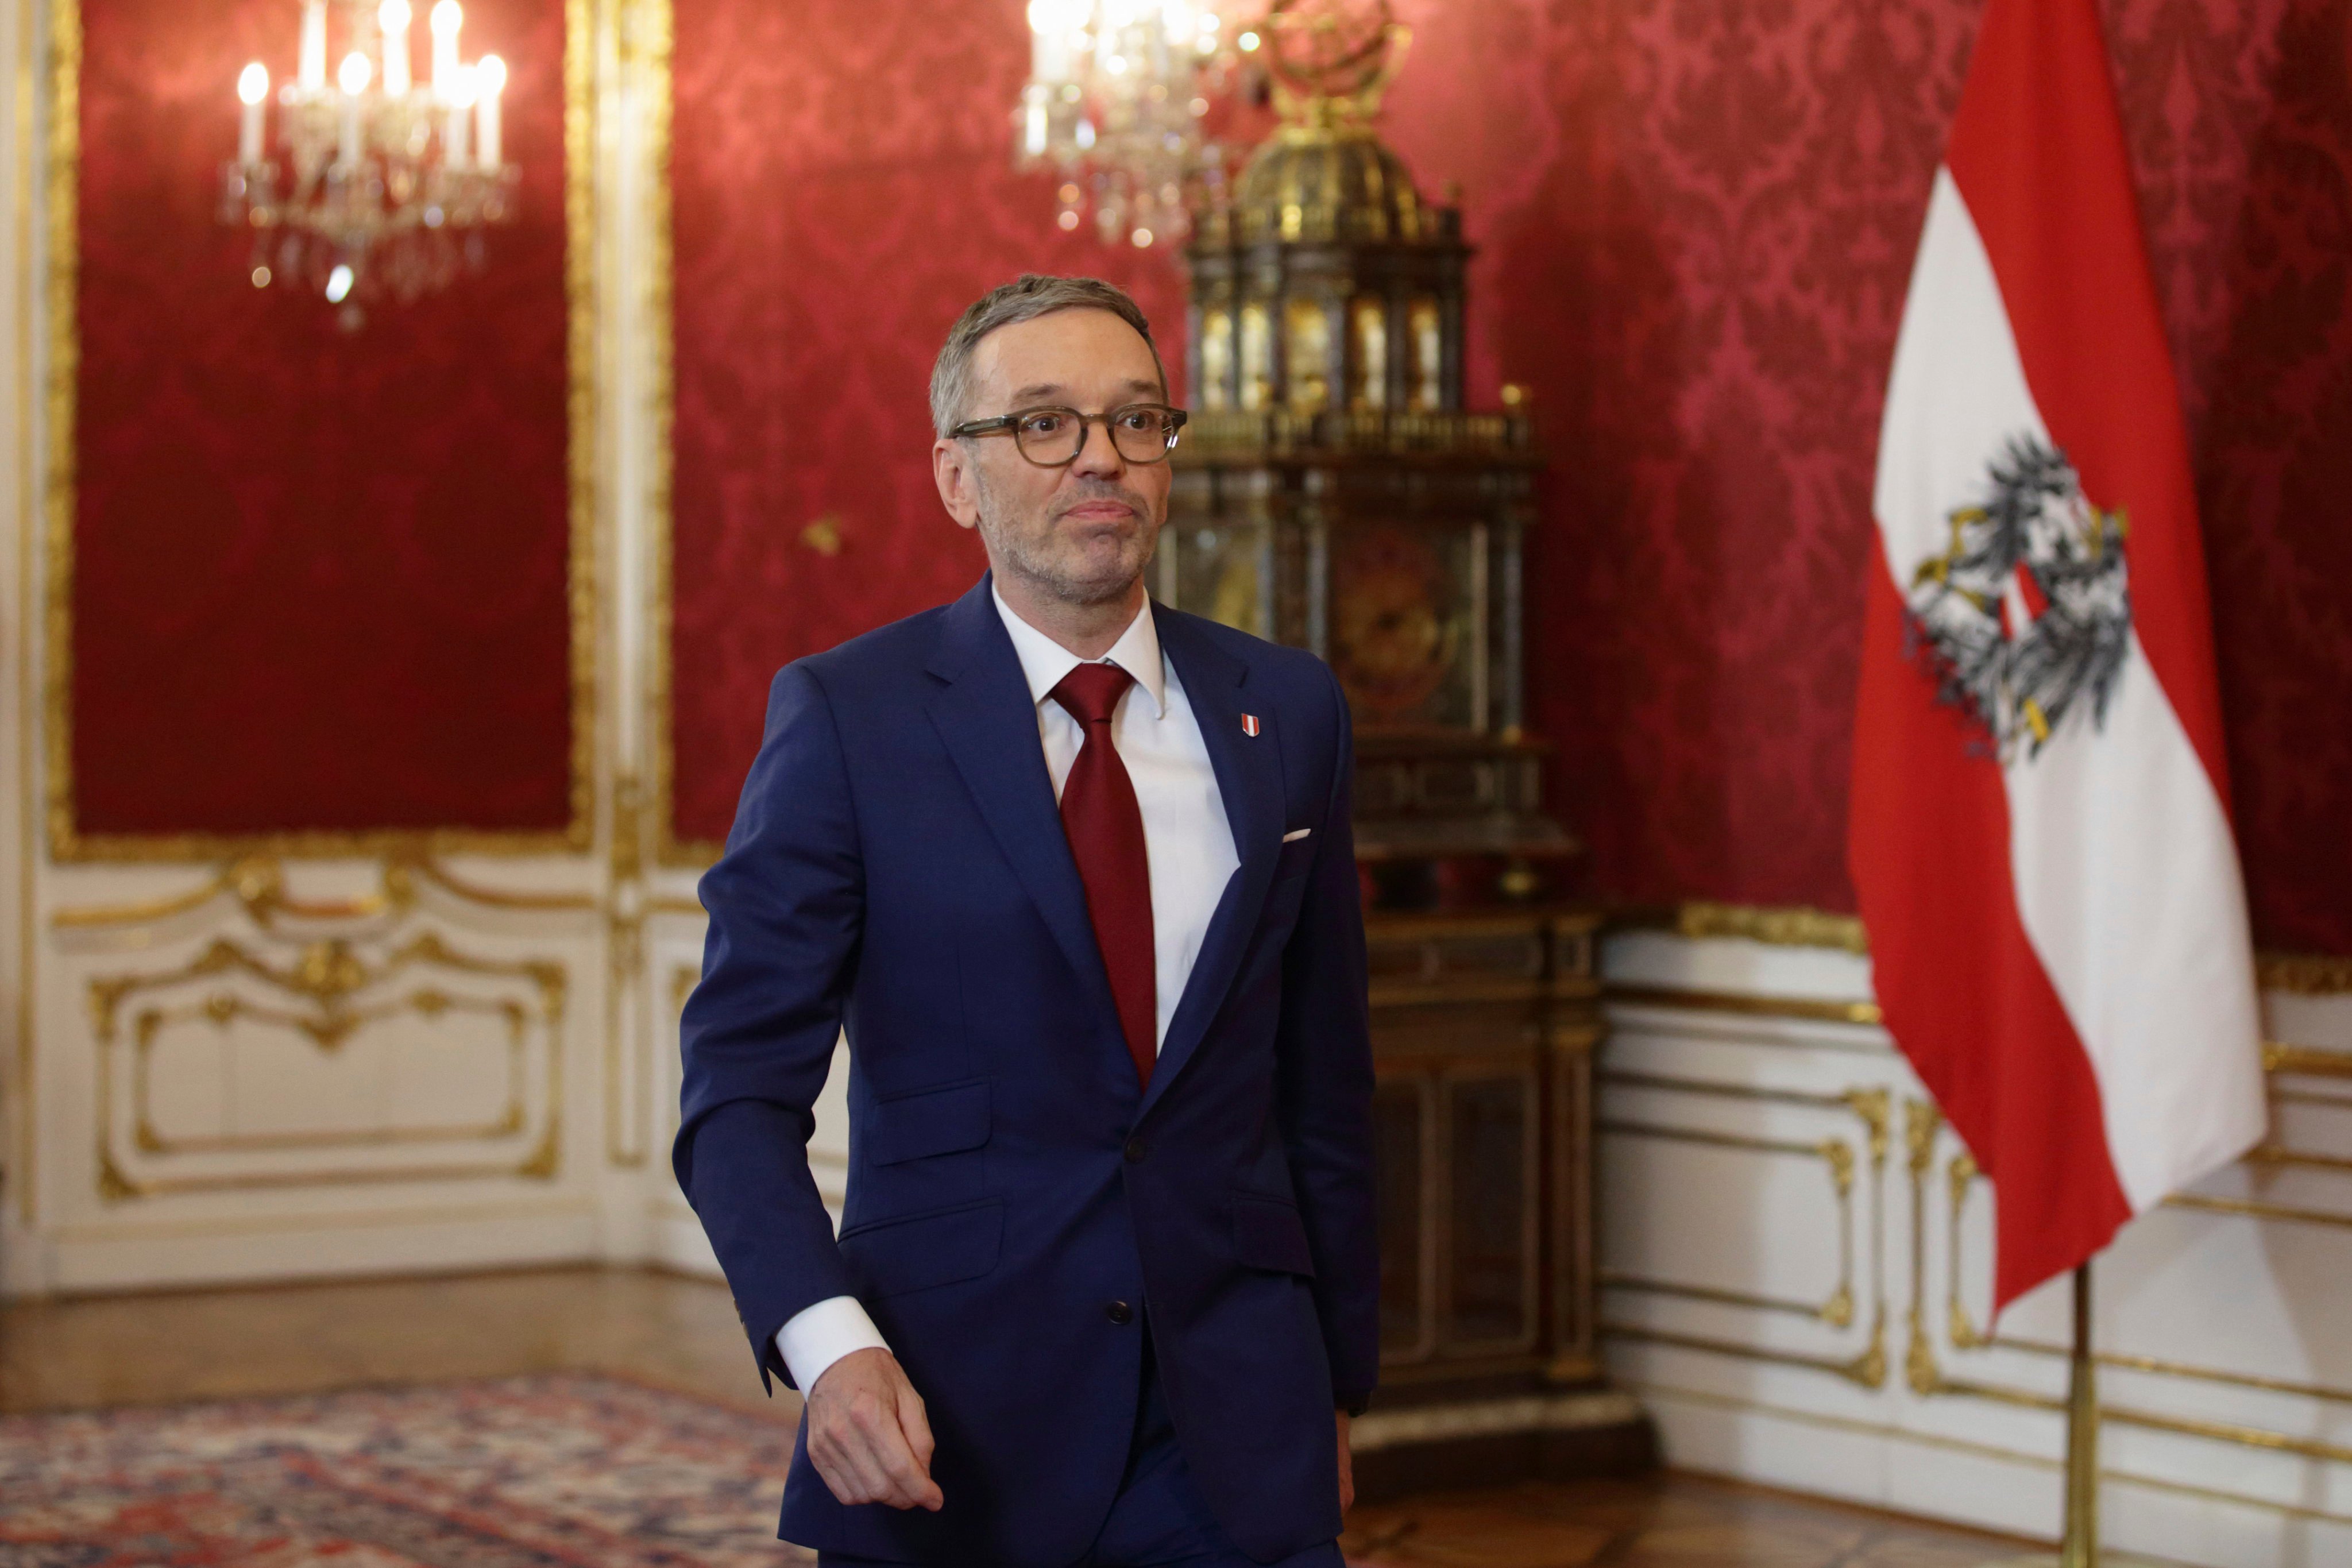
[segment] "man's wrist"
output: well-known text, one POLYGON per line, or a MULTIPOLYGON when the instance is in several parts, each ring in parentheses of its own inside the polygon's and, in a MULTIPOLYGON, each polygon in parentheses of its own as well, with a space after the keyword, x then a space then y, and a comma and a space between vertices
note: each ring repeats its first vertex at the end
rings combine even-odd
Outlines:
POLYGON ((818 1301, 789 1319, 775 1335, 776 1347, 795 1384, 804 1396, 813 1391, 818 1380, 839 1359, 863 1350, 890 1348, 856 1297, 844 1295, 818 1301))

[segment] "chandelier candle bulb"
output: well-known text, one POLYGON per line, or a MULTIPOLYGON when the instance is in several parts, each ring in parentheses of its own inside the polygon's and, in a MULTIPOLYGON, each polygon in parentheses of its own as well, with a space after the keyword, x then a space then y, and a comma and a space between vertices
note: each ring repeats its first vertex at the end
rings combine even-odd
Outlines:
POLYGON ((458 59, 458 42, 463 13, 457 0, 438 0, 428 16, 433 42, 433 89, 447 103, 457 103, 462 96, 469 97, 459 79, 463 73, 458 59))
POLYGON ((471 72, 461 68, 454 68, 446 74, 436 71, 436 89, 443 93, 447 102, 444 129, 444 156, 446 166, 453 170, 466 167, 469 163, 468 133, 474 94, 471 72))
POLYGON ((1236 7, 1238 0, 1027 0, 1026 17, 1032 35, 1032 73, 1012 118, 1015 168, 1087 176, 1092 197, 1065 202, 1055 219, 1066 231, 1088 207, 1106 243, 1181 244, 1188 230, 1191 204, 1213 205, 1226 176, 1224 150, 1202 135, 1202 104, 1232 92, 1239 57, 1226 50, 1223 10, 1236 7))
POLYGON ((1063 6, 1055 0, 1029 0, 1028 19, 1033 36, 1033 82, 1049 87, 1067 80, 1070 77, 1068 27, 1062 18, 1063 6))
POLYGON ((313 94, 323 92, 326 87, 326 0, 307 0, 303 9, 299 58, 299 82, 301 92, 313 94))
POLYGON ((404 98, 412 88, 409 34, 413 15, 408 0, 384 0, 378 14, 383 34, 383 90, 388 97, 404 98))
POLYGON ((247 65, 241 73, 238 83, 238 92, 243 106, 238 156, 240 163, 248 167, 258 163, 263 157, 265 104, 268 90, 268 73, 265 66, 257 61, 247 65))
POLYGON ((364 54, 354 51, 345 57, 338 70, 338 81, 342 92, 341 139, 338 160, 348 168, 357 166, 363 148, 362 125, 363 95, 373 69, 364 54))
POLYGON ((502 163, 501 124, 501 93, 507 79, 507 70, 501 58, 495 54, 483 56, 475 68, 477 92, 477 158, 483 167, 495 170, 502 163))
POLYGON ((495 55, 467 65, 458 53, 463 14, 457 0, 299 0, 300 36, 297 72, 280 85, 257 59, 235 79, 241 107, 235 162, 222 162, 222 222, 268 237, 271 264, 247 263, 254 287, 309 279, 300 291, 315 300, 320 281, 343 331, 358 331, 379 298, 408 302, 446 287, 481 262, 482 230, 514 221, 517 169, 504 160, 501 110, 510 68, 495 55), (433 51, 429 83, 421 69, 411 28, 426 20, 433 51), (276 132, 285 172, 271 155, 268 102, 275 89, 285 117, 276 132), (330 8, 341 19, 329 30, 330 8))

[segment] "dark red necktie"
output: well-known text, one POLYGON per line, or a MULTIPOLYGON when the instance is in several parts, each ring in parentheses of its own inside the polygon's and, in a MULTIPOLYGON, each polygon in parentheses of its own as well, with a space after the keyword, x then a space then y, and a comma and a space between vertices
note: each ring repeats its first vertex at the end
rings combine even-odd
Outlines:
POLYGON ((1085 888, 1089 913, 1125 1037, 1140 1082, 1148 1083, 1156 1059, 1156 957, 1147 848, 1138 797, 1111 737, 1112 714, 1134 678, 1114 664, 1079 664, 1048 694, 1079 722, 1085 738, 1064 784, 1059 809, 1068 842, 1085 888))

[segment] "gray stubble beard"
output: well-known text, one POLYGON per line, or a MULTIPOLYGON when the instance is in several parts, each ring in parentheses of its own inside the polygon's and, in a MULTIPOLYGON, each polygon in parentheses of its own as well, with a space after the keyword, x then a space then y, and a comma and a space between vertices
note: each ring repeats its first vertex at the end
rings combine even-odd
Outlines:
MULTIPOLYGON (((1094 605, 1118 600, 1141 579, 1154 556, 1162 522, 1152 525, 1150 542, 1134 574, 1113 584, 1106 585, 1088 580, 1074 578, 1032 552, 1028 540, 1003 523, 985 474, 975 465, 972 471, 978 503, 978 528, 992 559, 1002 561, 1010 570, 1060 602, 1076 605, 1094 605)), ((1140 498, 1123 488, 1114 487, 1102 491, 1103 499, 1116 499, 1135 508, 1139 516, 1149 513, 1140 498)))

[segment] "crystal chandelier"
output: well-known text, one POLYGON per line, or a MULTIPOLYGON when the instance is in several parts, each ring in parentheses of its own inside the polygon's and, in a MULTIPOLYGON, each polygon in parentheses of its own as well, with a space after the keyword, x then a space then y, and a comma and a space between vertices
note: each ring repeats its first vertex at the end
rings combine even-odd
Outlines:
POLYGON ((1244 57, 1259 48, 1259 34, 1228 26, 1232 0, 1029 0, 1034 66, 1014 116, 1016 169, 1059 174, 1057 222, 1065 231, 1078 228, 1089 209, 1103 241, 1145 247, 1182 237, 1191 209, 1222 203, 1228 151, 1204 131, 1215 102, 1230 91, 1244 57))
POLYGON ((462 268, 480 266, 483 226, 512 218, 520 169, 503 160, 500 103, 509 73, 498 55, 485 55, 469 67, 458 58, 463 14, 458 0, 437 0, 429 15, 430 78, 420 83, 412 71, 410 46, 415 16, 408 0, 332 0, 343 52, 330 81, 330 0, 303 0, 297 77, 278 89, 278 138, 284 162, 268 152, 266 136, 270 73, 258 60, 246 67, 236 86, 243 110, 237 157, 225 167, 222 220, 255 230, 251 280, 257 289, 279 282, 314 288, 339 307, 347 330, 361 324, 360 299, 385 292, 404 301, 446 285, 462 268))

